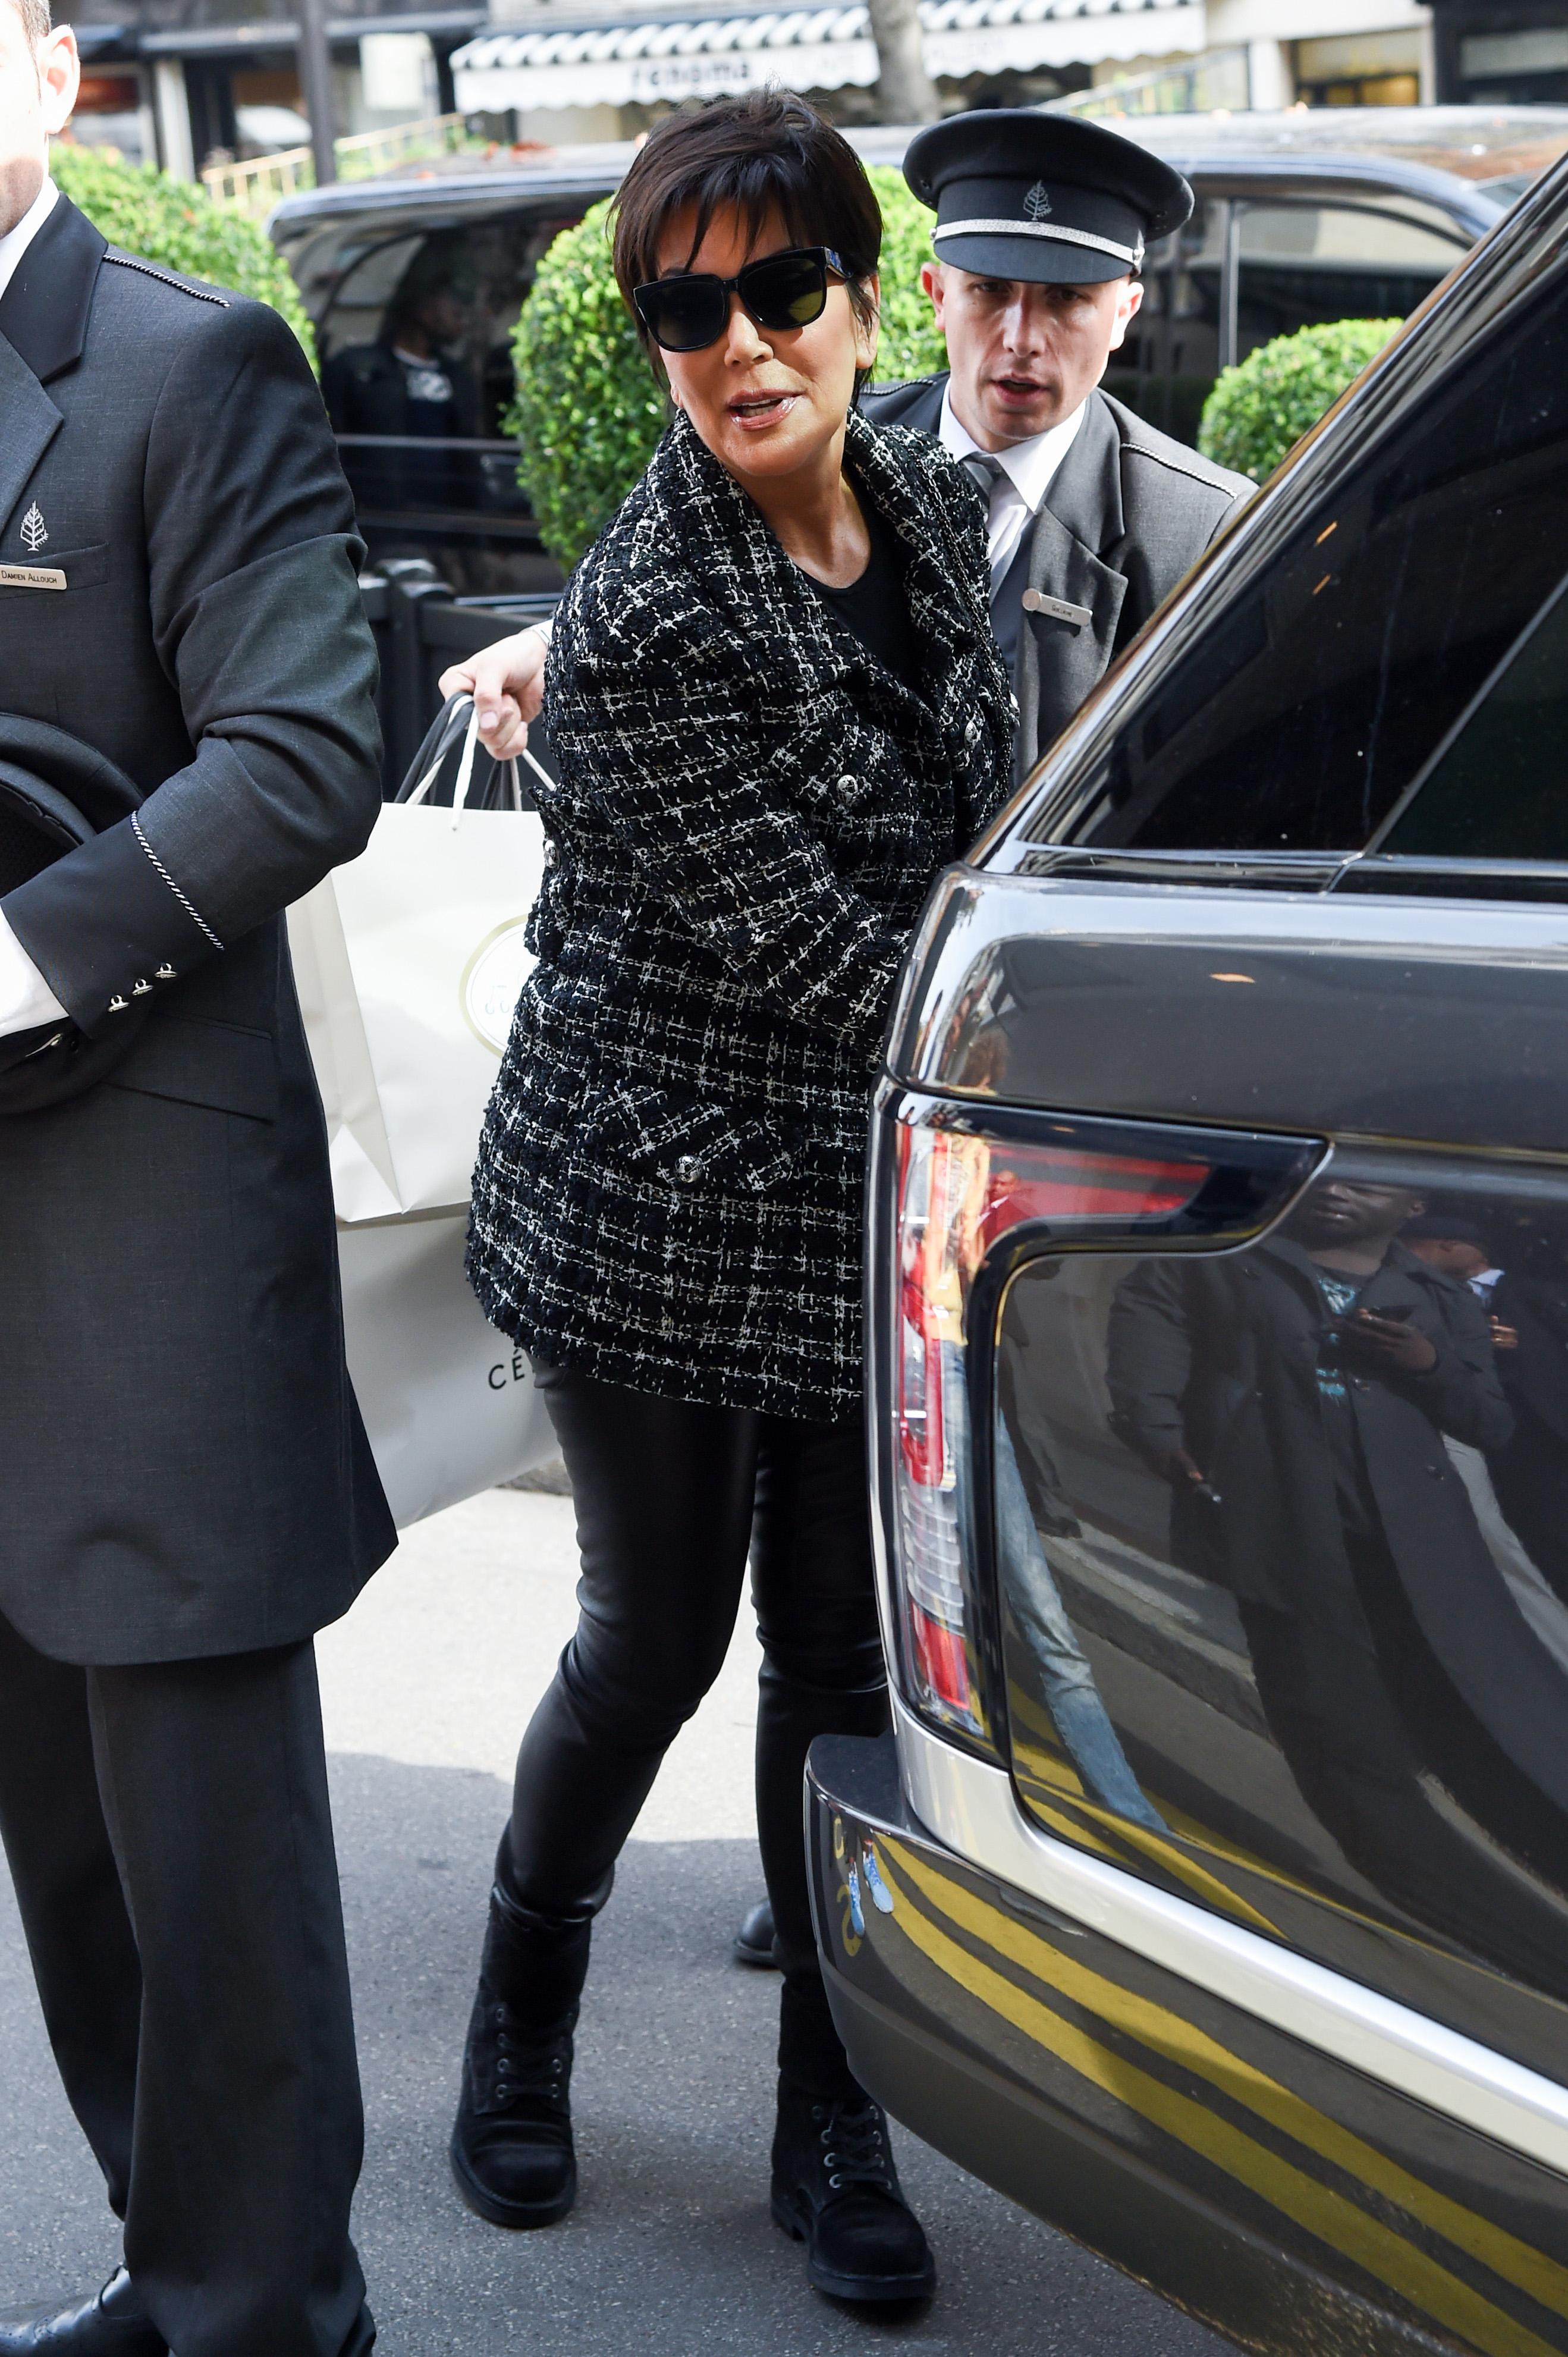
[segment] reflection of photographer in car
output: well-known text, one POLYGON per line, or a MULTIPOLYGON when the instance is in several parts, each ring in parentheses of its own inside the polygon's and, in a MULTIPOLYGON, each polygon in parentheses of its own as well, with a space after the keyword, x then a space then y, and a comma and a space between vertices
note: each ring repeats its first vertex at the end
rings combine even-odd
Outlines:
POLYGON ((1120 1434, 1173 1484, 1172 1548, 1187 1568, 1229 1588, 1240 1606, 1263 1709, 1304 1792, 1351 1856, 1389 1889, 1419 1888, 1429 1909, 1432 1879, 1459 1867, 1422 1784, 1434 1772, 1486 1831, 1561 1882, 1568 1867, 1568 1758, 1562 1742, 1568 1684, 1528 1631, 1485 1544, 1444 1435, 1489 1453, 1506 1443, 1510 1426, 1483 1306, 1397 1240, 1421 1201, 1407 1189, 1331 1178, 1314 1187, 1284 1227, 1244 1254, 1148 1258, 1119 1286, 1111 1312, 1109 1376, 1120 1434))
POLYGON ((1457 1481, 1435 1501, 1430 1485, 1446 1470, 1434 1446, 1441 1432, 1487 1448, 1507 1438, 1508 1420, 1482 1310, 1395 1240, 1419 1202, 1408 1190, 1335 1179, 1316 1186, 1285 1228, 1247 1255, 1220 1262, 1149 1261, 1119 1288, 1111 1319, 1112 1378, 1122 1434, 1177 1488, 1174 1534, 1238 1592, 1282 1602, 1286 1564, 1318 1530, 1325 1541, 1347 1533, 1380 1533, 1394 1545, 1444 1544, 1446 1507, 1464 1499, 1457 1481))

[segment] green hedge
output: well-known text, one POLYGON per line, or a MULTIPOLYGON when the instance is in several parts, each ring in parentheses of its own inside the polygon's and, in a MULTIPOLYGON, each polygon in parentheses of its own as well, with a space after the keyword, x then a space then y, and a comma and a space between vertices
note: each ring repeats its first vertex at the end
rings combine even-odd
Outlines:
POLYGON ((1204 406, 1197 445, 1204 456, 1262 482, 1391 338, 1402 322, 1397 319, 1351 319, 1309 327, 1265 344, 1239 364, 1222 371, 1204 406))
POLYGON ((875 376, 884 384, 940 371, 948 365, 944 340, 935 325, 932 305, 918 283, 922 265, 934 260, 930 236, 935 215, 911 194, 898 168, 880 165, 867 170, 884 216, 884 241, 881 259, 882 312, 875 376))
MULTIPOLYGON (((612 276, 607 200, 592 208, 578 225, 559 234, 542 259, 513 337, 517 399, 507 423, 519 438, 519 480, 529 497, 546 548, 566 567, 575 564, 639 477, 664 427, 668 413, 612 276)), ((881 166, 869 172, 884 213, 883 317, 876 374, 886 382, 945 366, 944 349, 918 280, 921 263, 930 259, 930 212, 916 201, 897 170, 881 166)))
POLYGON ((200 187, 148 167, 134 167, 89 146, 55 143, 49 167, 58 184, 113 244, 178 274, 198 278, 266 302, 285 318, 315 361, 315 346, 309 321, 288 268, 261 229, 245 218, 217 208, 200 187))

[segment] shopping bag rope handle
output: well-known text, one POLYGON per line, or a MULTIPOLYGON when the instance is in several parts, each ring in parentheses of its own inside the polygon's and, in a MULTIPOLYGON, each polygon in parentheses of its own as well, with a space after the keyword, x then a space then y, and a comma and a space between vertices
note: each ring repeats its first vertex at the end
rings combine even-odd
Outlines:
MULTIPOLYGON (((461 691, 451 699, 451 717, 442 734, 434 761, 406 800, 407 807, 422 803, 433 786, 467 714, 463 749, 454 790, 452 826, 456 831, 471 790, 478 737, 478 713, 471 694, 461 691)), ((514 813, 521 814, 522 802, 516 755, 503 765, 509 770, 514 813)), ((548 789, 553 790, 555 782, 524 744, 520 754, 548 789)))

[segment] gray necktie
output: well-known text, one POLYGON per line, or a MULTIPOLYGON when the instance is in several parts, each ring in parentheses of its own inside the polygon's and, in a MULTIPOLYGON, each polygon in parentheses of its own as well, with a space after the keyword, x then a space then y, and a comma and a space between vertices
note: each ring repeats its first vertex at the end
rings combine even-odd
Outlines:
POLYGON ((999 459, 991 454, 979 451, 972 451, 963 455, 959 462, 989 502, 993 487, 1004 471, 999 459))
MULTIPOLYGON (((1005 477, 1006 472, 998 457, 991 454, 976 450, 964 454, 959 461, 987 501, 988 525, 993 495, 996 484, 1005 477)), ((994 600, 1007 571, 1007 565, 993 563, 991 569, 991 597, 994 600)), ((1008 555, 1008 565, 1014 552, 1010 549, 1008 555)))

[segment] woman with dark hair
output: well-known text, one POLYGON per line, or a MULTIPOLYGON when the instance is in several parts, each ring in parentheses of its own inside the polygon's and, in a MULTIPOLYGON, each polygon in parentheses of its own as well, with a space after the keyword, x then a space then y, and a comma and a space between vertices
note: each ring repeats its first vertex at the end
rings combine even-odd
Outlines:
POLYGON ((758 1831, 783 1964, 773 2215, 806 2244, 811 2283, 850 2299, 919 2297, 935 2280, 925 2236, 901 2199, 882 2113, 854 2078, 829 2010, 812 1935, 801 1827, 802 1764, 819 1733, 878 1734, 888 1723, 865 1473, 861 1345, 862 1183, 869 1104, 896 970, 933 875, 970 842, 1006 791, 1012 697, 989 630, 984 508, 975 488, 928 436, 869 427, 854 404, 875 352, 881 216, 854 152, 799 98, 767 91, 669 118, 638 154, 618 199, 614 267, 675 411, 645 476, 577 568, 559 613, 546 682, 561 785, 541 797, 551 861, 530 936, 537 954, 489 1110, 474 1186, 469 1274, 489 1316, 531 1353, 572 1481, 583 1566, 580 1624, 521 1743, 511 1817, 501 1840, 452 2156, 460 2189, 484 2217, 521 2227, 563 2216, 575 2190, 566 2087, 592 1920, 666 1749, 724 1662, 749 1558, 763 1652, 757 1761, 758 1831))

